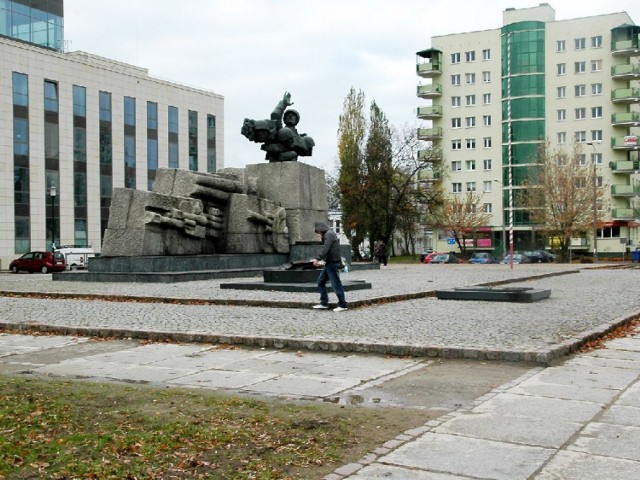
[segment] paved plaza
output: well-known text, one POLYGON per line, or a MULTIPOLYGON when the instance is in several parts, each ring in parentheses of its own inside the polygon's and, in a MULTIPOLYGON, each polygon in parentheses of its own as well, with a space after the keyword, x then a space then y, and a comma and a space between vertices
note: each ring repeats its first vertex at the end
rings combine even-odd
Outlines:
POLYGON ((316 400, 391 408, 395 406, 427 408, 440 414, 427 424, 391 439, 361 460, 338 468, 326 480, 398 479, 402 480, 513 479, 640 479, 640 332, 634 330, 626 337, 607 341, 605 348, 571 356, 576 346, 640 315, 639 269, 595 267, 572 265, 470 265, 391 265, 380 270, 353 271, 345 275, 373 283, 372 290, 350 292, 348 298, 354 308, 342 313, 310 310, 318 295, 310 294, 220 289, 225 280, 163 284, 52 282, 50 275, 0 274, 0 324, 7 333, 0 333, 0 372, 217 389, 261 397, 316 400), (532 303, 439 300, 431 296, 436 289, 491 284, 551 289, 551 298, 532 303), (450 402, 437 396, 443 385, 434 383, 438 368, 443 368, 453 398, 456 379, 462 384, 490 374, 492 387, 483 386, 478 395, 450 402), (425 381, 418 401, 397 386, 411 386, 425 381), (142 338, 183 340, 175 344, 139 343, 142 338), (47 330, 50 336, 16 335, 16 331, 47 330), (90 335, 111 334, 109 342, 92 342, 90 335))

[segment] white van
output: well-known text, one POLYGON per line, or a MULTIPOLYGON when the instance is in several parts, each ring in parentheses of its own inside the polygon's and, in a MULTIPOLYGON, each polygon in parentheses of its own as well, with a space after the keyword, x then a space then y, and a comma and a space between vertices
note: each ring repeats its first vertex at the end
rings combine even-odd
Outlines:
POLYGON ((88 258, 95 257, 95 253, 91 246, 92 245, 62 245, 54 250, 61 253, 65 256, 67 270, 83 269, 87 268, 88 258))

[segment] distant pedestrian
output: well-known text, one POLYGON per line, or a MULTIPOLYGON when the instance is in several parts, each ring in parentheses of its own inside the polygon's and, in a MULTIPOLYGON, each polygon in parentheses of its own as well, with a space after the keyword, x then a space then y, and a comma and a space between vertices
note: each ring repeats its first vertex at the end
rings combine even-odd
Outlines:
POLYGON ((385 242, 383 240, 379 240, 374 248, 374 256, 378 258, 379 263, 384 265, 385 267, 387 264, 387 250, 385 242))
POLYGON ((320 303, 312 308, 321 310, 329 308, 329 302, 326 285, 329 280, 338 299, 338 306, 332 310, 336 312, 346 311, 348 308, 342 283, 339 274, 339 268, 341 260, 339 241, 334 231, 323 222, 317 222, 314 226, 315 232, 321 235, 322 247, 320 252, 313 261, 314 266, 323 266, 318 278, 317 283, 320 293, 320 303))

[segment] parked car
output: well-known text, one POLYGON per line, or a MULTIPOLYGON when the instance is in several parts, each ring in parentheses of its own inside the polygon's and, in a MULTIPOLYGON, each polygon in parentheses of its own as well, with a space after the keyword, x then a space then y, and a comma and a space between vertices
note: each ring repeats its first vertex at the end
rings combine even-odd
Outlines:
POLYGON ((427 254, 422 262, 426 264, 431 262, 431 261, 434 257, 443 253, 444 252, 432 252, 428 254, 427 254))
POLYGON ((96 256, 94 251, 90 245, 63 245, 55 249, 55 251, 63 254, 65 258, 66 267, 68 270, 83 269, 87 268, 88 264, 88 259, 96 256))
POLYGON ((429 248, 427 248, 422 251, 420 255, 420 262, 423 263, 424 263, 425 258, 430 254, 433 253, 433 249, 429 248))
POLYGON ((456 256, 456 255, 452 253, 444 254, 441 253, 432 258, 430 262, 432 264, 454 264, 463 263, 463 261, 456 256))
POLYGON ((532 263, 547 263, 553 261, 553 257, 547 251, 543 250, 537 250, 535 251, 530 251, 524 252, 524 255, 527 256, 532 263))
POLYGON ((484 252, 476 252, 472 254, 469 263, 476 264, 495 264, 499 263, 497 259, 490 253, 484 252))
MULTIPOLYGON (((531 261, 526 255, 517 253, 513 255, 513 264, 531 263, 531 261)), ((511 259, 510 255, 506 255, 504 259, 500 262, 503 264, 510 264, 511 262, 510 257, 511 259)))
POLYGON ((66 264, 64 254, 57 252, 54 253, 46 251, 34 251, 25 254, 21 257, 12 261, 9 266, 9 270, 15 273, 22 271, 47 273, 57 271, 64 271, 66 268, 66 264))

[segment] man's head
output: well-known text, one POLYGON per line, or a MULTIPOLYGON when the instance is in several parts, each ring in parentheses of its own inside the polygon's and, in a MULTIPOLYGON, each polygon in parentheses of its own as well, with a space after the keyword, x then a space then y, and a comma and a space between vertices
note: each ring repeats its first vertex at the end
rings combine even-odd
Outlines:
POLYGON ((317 233, 321 235, 323 235, 329 230, 329 226, 327 225, 323 222, 316 222, 314 225, 314 229, 315 233, 317 233))

